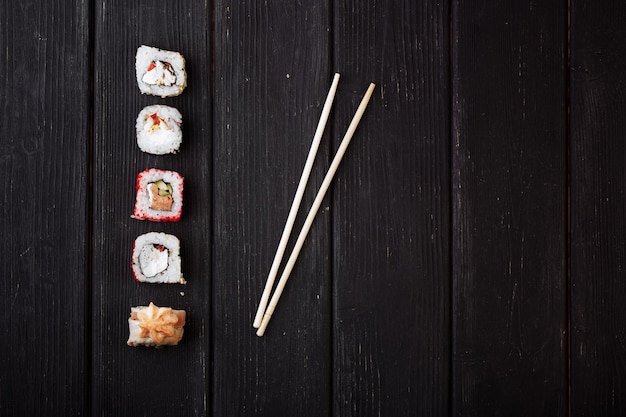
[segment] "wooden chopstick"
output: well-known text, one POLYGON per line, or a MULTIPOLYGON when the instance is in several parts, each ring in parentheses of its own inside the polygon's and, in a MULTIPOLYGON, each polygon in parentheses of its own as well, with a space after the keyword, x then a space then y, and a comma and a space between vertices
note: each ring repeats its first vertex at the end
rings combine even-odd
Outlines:
POLYGON ((376 85, 371 83, 362 100, 351 122, 319 190, 305 221, 281 277, 262 319, 261 323, 256 333, 259 336, 263 336, 273 313, 275 309, 306 238, 319 208, 329 187, 355 131, 364 113, 376 85))
POLYGON ((274 259, 265 286, 252 327, 258 328, 261 324, 262 318, 266 308, 273 285, 289 239, 304 192, 316 155, 332 106, 340 75, 336 73, 327 96, 322 112, 309 152, 296 192, 274 259))

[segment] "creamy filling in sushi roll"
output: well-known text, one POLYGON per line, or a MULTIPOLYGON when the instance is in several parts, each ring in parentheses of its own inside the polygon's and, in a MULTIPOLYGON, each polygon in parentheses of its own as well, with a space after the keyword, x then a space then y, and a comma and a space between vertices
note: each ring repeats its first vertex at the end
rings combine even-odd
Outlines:
POLYGON ((185 284, 186 282, 182 275, 181 269, 180 246, 179 240, 176 236, 159 232, 151 232, 138 236, 134 244, 131 265, 135 280, 139 282, 156 283, 178 283, 185 284))
POLYGON ((169 264, 168 262, 169 250, 162 245, 149 244, 142 247, 139 254, 139 264, 141 271, 146 278, 151 278, 164 271, 168 268, 169 264))
POLYGON ((179 111, 175 108, 163 105, 152 105, 144 108, 139 114, 136 121, 136 129, 137 143, 140 149, 144 152, 157 155, 164 155, 178 152, 180 146, 182 142, 182 116, 179 111))
POLYGON ((180 220, 182 209, 183 176, 173 171, 169 171, 152 168, 144 171, 139 174, 136 181, 136 202, 132 217, 141 220, 148 220, 158 222, 175 222, 180 220))
POLYGON ((176 96, 182 93, 187 84, 184 58, 180 53, 142 45, 137 49, 135 68, 136 66, 136 77, 139 89, 142 93, 164 97, 176 96))
POLYGON ((142 80, 145 84, 151 85, 168 86, 173 86, 176 82, 176 75, 172 66, 169 62, 164 62, 155 60, 150 63, 147 69, 147 72, 143 75, 142 80))
POLYGON ((148 306, 143 306, 131 307, 131 312, 128 320, 129 326, 129 337, 127 343, 130 346, 154 346, 177 345, 182 339, 184 332, 184 327, 186 320, 186 312, 183 310, 176 310, 169 307, 159 307, 151 302, 148 306))

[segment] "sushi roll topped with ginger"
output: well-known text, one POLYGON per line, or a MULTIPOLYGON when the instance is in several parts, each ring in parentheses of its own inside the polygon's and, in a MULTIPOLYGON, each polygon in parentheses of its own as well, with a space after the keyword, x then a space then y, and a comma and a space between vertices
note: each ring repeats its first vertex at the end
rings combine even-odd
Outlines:
POLYGON ((137 144, 142 151, 148 153, 156 155, 161 155, 177 153, 182 142, 182 132, 181 128, 182 120, 182 116, 179 111, 175 108, 163 105, 152 105, 144 108, 139 114, 136 121, 137 144))
POLYGON ((143 45, 138 48, 136 56, 136 76, 139 89, 144 94, 159 96, 163 98, 168 97, 176 96, 182 93, 187 83, 184 57, 179 53, 143 45))
POLYGON ((186 320, 186 310, 176 310, 169 307, 159 307, 151 302, 148 306, 143 306, 131 307, 131 312, 128 320, 129 330, 128 346, 168 346, 177 345, 182 339, 184 332, 184 327, 186 320))

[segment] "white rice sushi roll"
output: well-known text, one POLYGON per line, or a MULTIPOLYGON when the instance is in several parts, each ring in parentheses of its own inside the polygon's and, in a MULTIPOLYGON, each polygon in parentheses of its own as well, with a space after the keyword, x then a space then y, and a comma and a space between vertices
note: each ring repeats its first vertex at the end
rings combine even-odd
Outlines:
POLYGON ((136 182, 136 201, 132 217, 141 220, 148 220, 158 222, 176 222, 180 220, 182 211, 182 196, 184 181, 182 176, 178 172, 150 168, 138 174, 136 182))
POLYGON ((176 236, 159 232, 149 232, 138 237, 135 241, 132 256, 131 266, 136 281, 140 282, 155 283, 178 283, 185 284, 186 282, 182 275, 181 269, 180 246, 179 240, 176 236))
POLYGON ((182 120, 182 116, 179 111, 175 108, 163 105, 152 105, 144 108, 139 114, 136 121, 137 143, 140 149, 144 152, 157 155, 164 155, 178 152, 180 146, 182 142, 182 132, 181 128, 182 120))
POLYGON ((143 45, 138 48, 136 56, 136 76, 139 89, 144 94, 159 96, 163 98, 175 96, 181 94, 187 84, 184 57, 179 53, 143 45))
POLYGON ((128 320, 129 328, 129 337, 127 343, 130 346, 157 346, 176 345, 182 340, 186 318, 186 314, 185 310, 175 310, 169 307, 158 307, 151 302, 148 306, 143 306, 131 307, 131 312, 128 320))

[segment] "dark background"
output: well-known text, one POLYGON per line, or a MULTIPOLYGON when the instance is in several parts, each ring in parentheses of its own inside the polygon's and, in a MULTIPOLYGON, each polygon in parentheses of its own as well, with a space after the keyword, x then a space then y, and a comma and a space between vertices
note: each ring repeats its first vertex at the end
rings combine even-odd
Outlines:
POLYGON ((0 416, 251 416, 622 416, 626 414, 626 227, 625 223, 626 3, 586 1, 345 1, 62 1, 8 0, 0 3, 0 176, 4 188, 0 219, 0 416), (265 336, 257 338, 251 325, 333 73, 342 73, 336 100, 295 226, 300 226, 361 97, 371 81, 378 86, 319 213, 265 336), (163 224, 131 220, 136 173, 151 167, 176 170, 185 177, 183 218, 179 223, 163 224), (186 286, 136 284, 129 267, 133 240, 145 231, 171 232, 180 238, 186 286), (134 73, 134 54, 141 43, 181 52, 187 60, 188 86, 181 96, 164 99, 139 94, 134 73), (151 302, 187 310, 188 320, 181 345, 163 349, 127 347, 129 307, 151 302), (183 113, 184 144, 178 155, 157 156, 140 153, 134 138, 135 117, 144 106, 157 103, 175 106, 183 113))

